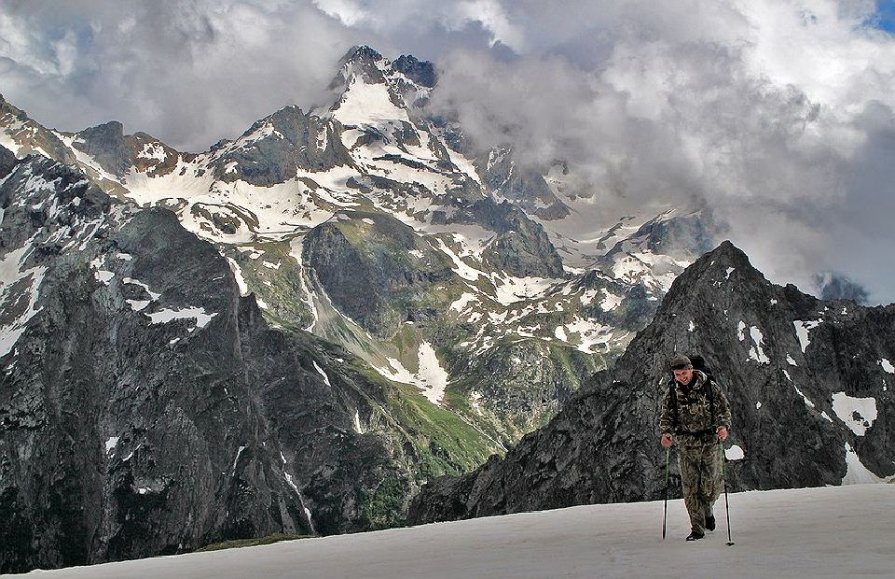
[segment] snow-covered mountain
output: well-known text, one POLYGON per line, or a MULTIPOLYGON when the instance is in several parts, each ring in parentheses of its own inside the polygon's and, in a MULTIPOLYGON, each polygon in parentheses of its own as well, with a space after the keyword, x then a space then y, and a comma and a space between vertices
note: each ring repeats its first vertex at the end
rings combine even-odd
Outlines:
POLYGON ((502 458, 495 456, 473 473, 431 481, 414 501, 409 520, 417 522, 449 520, 601 502, 633 501, 661 497, 664 491, 663 452, 658 443, 658 413, 670 379, 666 363, 674 351, 702 354, 730 400, 733 418, 729 441, 734 446, 728 476, 733 489, 762 489, 895 481, 895 432, 888 426, 895 417, 895 306, 867 308, 850 301, 822 301, 802 293, 793 286, 779 287, 768 282, 730 242, 725 242, 699 259, 676 279, 650 324, 640 332, 613 368, 597 374, 546 426, 527 435, 502 458))
POLYGON ((360 47, 347 53, 333 82, 333 103, 307 113, 291 105, 257 122, 237 139, 220 142, 200 154, 181 153, 143 132, 125 136, 121 123, 111 122, 73 134, 48 130, 0 99, 0 143, 20 157, 34 152, 81 170, 91 182, 115 198, 172 209, 186 229, 215 245, 230 265, 244 295, 253 293, 267 320, 280 327, 307 330, 358 355, 385 378, 415 385, 433 402, 457 413, 507 444, 550 417, 588 375, 619 355, 638 329, 644 326, 675 276, 711 245, 712 233, 699 213, 669 207, 640 215, 611 215, 600 205, 600 192, 584 191, 565 170, 542 175, 517 165, 506 148, 471 157, 463 153, 462 128, 428 115, 425 105, 438 80, 432 65, 406 56, 392 63, 368 47, 360 47))
MULTIPOLYGON (((525 578, 660 577, 775 577, 779 578, 891 576, 895 567, 895 553, 891 548, 890 522, 895 514, 895 488, 892 484, 740 493, 729 494, 731 537, 735 545, 728 547, 726 518, 721 514, 718 529, 701 542, 687 544, 682 540, 690 528, 681 499, 668 502, 668 539, 662 541, 663 502, 587 506, 316 539, 309 539, 268 545, 41 572, 26 575, 62 579, 66 578, 115 579, 151 577, 290 577, 299 571, 305 578, 362 577, 372 579, 403 577, 434 579, 465 577, 525 578)), ((717 507, 723 513, 723 497, 717 507)))
POLYGON ((365 46, 347 53, 332 84, 333 101, 309 112, 290 105, 256 122, 244 134, 198 153, 180 152, 146 133, 128 134, 114 121, 71 134, 48 129, 0 97, 0 449, 0 518, 14 522, 0 530, 2 571, 67 565, 190 550, 211 541, 279 532, 339 533, 401 524, 411 496, 431 477, 468 471, 550 419, 592 373, 605 367, 650 320, 675 276, 711 245, 714 227, 700 208, 651 207, 639 215, 614 215, 601 204, 602 191, 583 190, 569 172, 555 168, 543 175, 518 165, 508 149, 471 153, 459 126, 429 114, 425 105, 438 83, 433 66, 407 56, 391 62, 365 46))

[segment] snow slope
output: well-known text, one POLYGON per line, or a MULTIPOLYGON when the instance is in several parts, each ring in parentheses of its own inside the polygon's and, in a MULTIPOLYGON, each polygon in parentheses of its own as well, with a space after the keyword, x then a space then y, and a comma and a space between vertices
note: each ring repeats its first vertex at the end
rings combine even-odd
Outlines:
POLYGON ((867 485, 730 494, 733 547, 728 547, 723 495, 716 507, 719 529, 702 541, 688 544, 683 539, 690 529, 681 499, 668 503, 668 539, 661 541, 662 502, 586 506, 367 533, 302 540, 257 547, 158 558, 29 574, 53 579, 66 577, 115 578, 139 577, 226 578, 256 577, 275 578, 398 578, 511 577, 515 578, 640 577, 852 577, 895 575, 892 522, 895 518, 895 484, 867 485))

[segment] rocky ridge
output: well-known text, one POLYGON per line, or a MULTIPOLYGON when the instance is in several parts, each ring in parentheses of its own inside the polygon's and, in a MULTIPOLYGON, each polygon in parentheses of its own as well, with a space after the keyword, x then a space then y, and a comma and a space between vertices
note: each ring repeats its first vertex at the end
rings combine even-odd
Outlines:
MULTIPOLYGON (((895 340, 895 307, 861 307, 850 301, 821 301, 798 291, 794 286, 779 287, 768 282, 731 243, 727 242, 698 260, 677 278, 651 323, 633 341, 613 368, 596 374, 546 426, 525 436, 504 458, 495 456, 473 473, 431 481, 415 499, 408 518, 416 523, 467 518, 595 503, 660 499, 664 491, 664 455, 658 444, 657 420, 660 402, 667 383, 667 358, 676 351, 704 354, 731 401, 734 419, 728 446, 728 483, 733 490, 803 487, 892 480, 895 474, 892 421, 895 417, 895 340)), ((674 465, 671 489, 679 489, 674 465)))

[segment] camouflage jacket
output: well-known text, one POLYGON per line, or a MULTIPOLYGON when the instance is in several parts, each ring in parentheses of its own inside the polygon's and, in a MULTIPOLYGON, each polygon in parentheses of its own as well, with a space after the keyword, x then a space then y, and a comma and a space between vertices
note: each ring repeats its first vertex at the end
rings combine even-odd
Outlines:
POLYGON ((660 416, 659 425, 661 433, 669 433, 697 438, 704 437, 711 438, 718 426, 731 427, 731 413, 729 403, 725 395, 716 382, 701 371, 694 369, 694 379, 691 385, 683 385, 674 380, 676 411, 672 406, 672 397, 669 382, 663 382, 665 389, 660 416), (710 387, 712 391, 712 398, 710 401, 707 391, 710 387))

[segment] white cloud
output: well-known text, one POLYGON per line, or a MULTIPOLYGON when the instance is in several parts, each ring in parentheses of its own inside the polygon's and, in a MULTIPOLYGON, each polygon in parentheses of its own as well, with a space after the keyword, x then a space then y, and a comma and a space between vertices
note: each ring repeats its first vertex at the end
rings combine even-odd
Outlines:
POLYGON ((774 281, 795 281, 806 288, 817 271, 839 271, 866 286, 875 301, 895 301, 895 275, 886 266, 895 235, 888 221, 894 212, 895 98, 895 39, 885 32, 865 26, 876 4, 869 0, 686 0, 658 3, 642 0, 568 0, 559 4, 534 0, 302 0, 196 0, 181 3, 109 2, 32 0, 5 3, 0 19, 0 85, 6 98, 44 124, 71 131, 116 118, 131 132, 147 131, 181 149, 202 150, 221 137, 235 137, 257 119, 289 103, 308 108, 324 99, 338 59, 352 44, 369 44, 390 57, 408 53, 437 62, 441 74, 433 105, 456 113, 479 146, 512 143, 521 162, 542 166, 560 157, 570 162, 590 191, 606 196, 604 203, 644 205, 660 197, 682 201, 703 198, 730 227, 729 234, 774 281))

